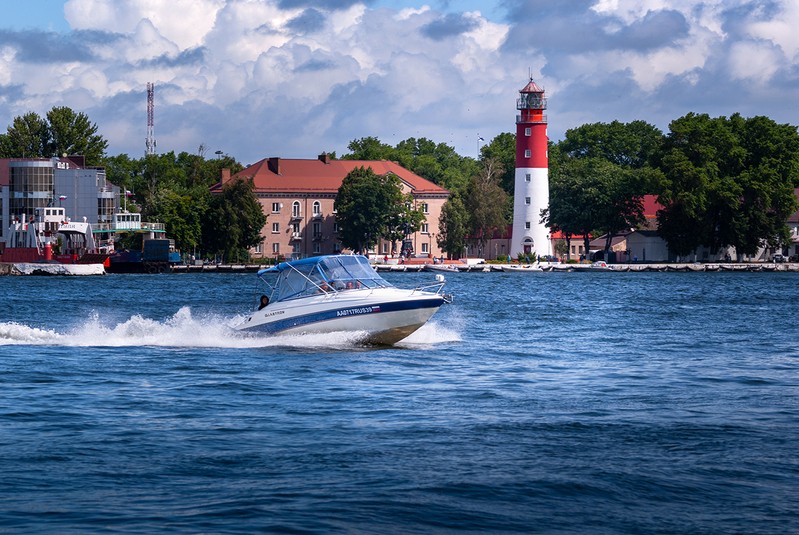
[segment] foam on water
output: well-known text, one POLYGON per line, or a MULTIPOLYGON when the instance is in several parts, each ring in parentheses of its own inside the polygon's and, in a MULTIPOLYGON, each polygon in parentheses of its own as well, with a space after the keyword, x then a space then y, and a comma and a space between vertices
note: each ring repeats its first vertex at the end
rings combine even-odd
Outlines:
MULTIPOLYGON (((48 345, 74 347, 115 347, 138 346, 167 347, 230 348, 290 347, 341 349, 363 345, 366 332, 338 332, 334 333, 272 336, 261 335, 236 331, 233 327, 243 320, 242 316, 225 317, 211 314, 197 316, 193 314, 190 307, 182 307, 172 316, 161 321, 135 314, 123 322, 112 325, 105 324, 98 315, 94 314, 86 321, 62 332, 51 329, 44 329, 13 322, 0 322, 0 345, 48 345)), ((408 347, 454 341, 461 339, 456 332, 435 324, 427 324, 404 341, 401 345, 408 347)))

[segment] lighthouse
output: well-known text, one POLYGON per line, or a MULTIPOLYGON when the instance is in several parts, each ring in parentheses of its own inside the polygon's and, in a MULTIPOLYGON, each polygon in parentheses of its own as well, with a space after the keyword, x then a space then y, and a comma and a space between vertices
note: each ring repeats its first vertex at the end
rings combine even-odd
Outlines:
POLYGON ((546 102, 544 91, 531 78, 528 84, 519 91, 520 95, 517 100, 516 133, 516 149, 512 240, 509 251, 513 257, 521 253, 535 253, 539 255, 550 255, 549 229, 541 222, 541 210, 548 208, 549 202, 547 124, 547 119, 544 113, 546 102))

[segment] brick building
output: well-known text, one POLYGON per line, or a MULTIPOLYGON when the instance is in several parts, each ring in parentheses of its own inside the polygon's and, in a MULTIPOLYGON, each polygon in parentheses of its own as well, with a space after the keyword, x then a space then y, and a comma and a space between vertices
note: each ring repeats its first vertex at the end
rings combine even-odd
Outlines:
MULTIPOLYGON (((400 179, 404 193, 411 193, 416 208, 422 210, 426 218, 420 230, 410 236, 415 254, 419 256, 440 256, 442 252, 435 241, 442 207, 450 192, 391 161, 335 160, 323 153, 316 159, 300 159, 266 158, 233 175, 223 169, 222 181, 212 188, 212 192, 219 191, 226 182, 237 179, 253 179, 254 192, 262 206, 267 222, 261 233, 263 239, 260 245, 249 252, 255 258, 299 258, 345 251, 339 238, 334 203, 338 190, 347 174, 357 167, 371 168, 377 175, 392 173, 400 179)), ((399 248, 400 244, 381 241, 372 254, 392 256, 392 245, 399 248)))

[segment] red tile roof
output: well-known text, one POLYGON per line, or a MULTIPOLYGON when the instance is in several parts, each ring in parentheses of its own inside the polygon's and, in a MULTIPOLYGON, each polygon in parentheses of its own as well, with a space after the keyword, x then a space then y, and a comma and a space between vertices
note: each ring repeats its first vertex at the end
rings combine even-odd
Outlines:
POLYGON ((664 208, 657 200, 657 195, 644 195, 643 200, 643 209, 644 215, 646 219, 656 219, 658 211, 664 208))
MULTIPOLYGON (((382 160, 335 160, 329 159, 325 162, 322 157, 315 159, 296 159, 266 158, 233 175, 231 179, 253 177, 256 192, 295 192, 336 193, 346 175, 357 167, 371 168, 376 174, 383 175, 390 172, 398 176, 415 194, 449 195, 447 190, 393 162, 382 160)), ((213 187, 211 191, 216 191, 221 187, 221 182, 213 187)))

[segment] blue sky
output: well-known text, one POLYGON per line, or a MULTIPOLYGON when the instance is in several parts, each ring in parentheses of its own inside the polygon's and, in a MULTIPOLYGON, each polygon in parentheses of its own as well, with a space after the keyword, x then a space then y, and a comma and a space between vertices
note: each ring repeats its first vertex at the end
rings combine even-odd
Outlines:
POLYGON ((248 164, 269 156, 313 158, 322 151, 346 152, 350 140, 372 135, 391 145, 409 137, 424 137, 451 145, 461 154, 476 156, 479 136, 489 140, 500 133, 514 131, 515 99, 530 74, 547 91, 550 139, 561 139, 566 130, 592 122, 645 120, 667 132, 669 122, 687 113, 765 115, 781 123, 799 123, 799 1, 783 0, 492 0, 151 0, 0 0, 0 129, 29 110, 43 115, 54 106, 67 106, 87 114, 110 144, 109 154, 143 155, 146 130, 146 83, 156 84, 155 134, 159 151, 223 151, 248 164))

